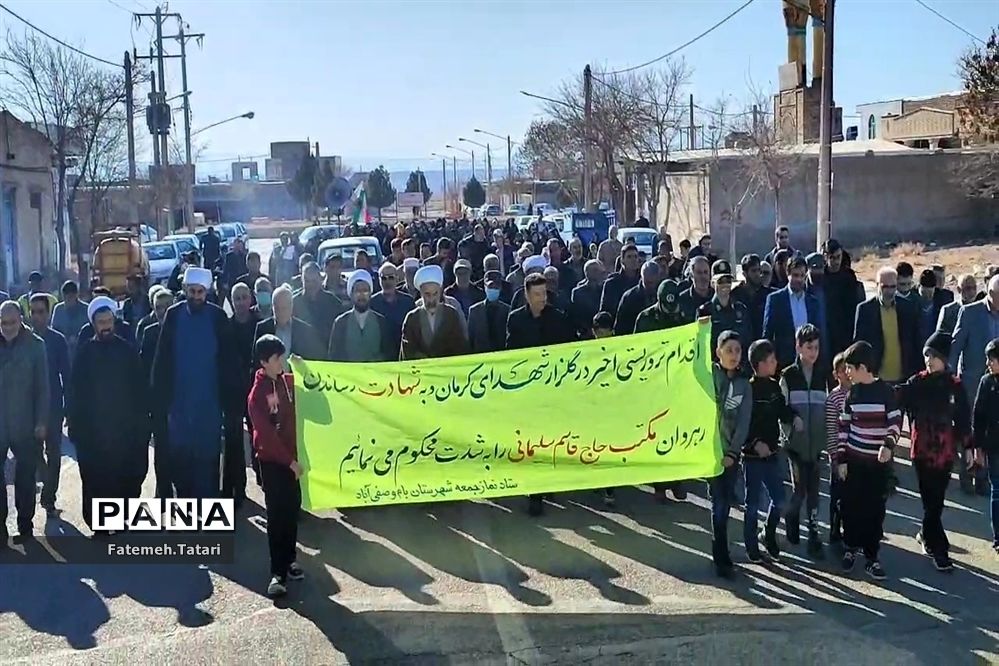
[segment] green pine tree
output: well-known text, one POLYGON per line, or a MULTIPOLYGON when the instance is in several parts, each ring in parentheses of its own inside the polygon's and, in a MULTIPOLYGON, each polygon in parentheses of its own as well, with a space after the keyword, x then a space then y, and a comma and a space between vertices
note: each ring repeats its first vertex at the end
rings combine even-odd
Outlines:
POLYGON ((466 184, 463 189, 463 201, 466 207, 477 208, 483 206, 486 200, 486 193, 481 183, 473 176, 466 184))
POLYGON ((317 168, 317 163, 314 157, 306 154, 292 179, 286 182, 286 188, 292 198, 304 208, 312 202, 317 168))
POLYGON ((385 167, 380 165, 378 168, 368 174, 366 186, 367 204, 376 208, 378 212, 379 222, 382 218, 382 208, 390 206, 396 201, 396 191, 391 182, 390 176, 385 167))
MULTIPOLYGON (((330 161, 326 160, 320 168, 315 169, 313 182, 312 201, 313 205, 320 209, 326 208, 326 190, 332 182, 334 177, 330 161)), ((327 210, 327 220, 330 214, 327 210)))

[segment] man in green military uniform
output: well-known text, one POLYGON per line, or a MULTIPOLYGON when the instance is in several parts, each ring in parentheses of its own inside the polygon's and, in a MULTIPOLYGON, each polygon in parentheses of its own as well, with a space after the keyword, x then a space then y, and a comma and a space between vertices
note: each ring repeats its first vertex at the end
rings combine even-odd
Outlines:
POLYGON ((721 259, 714 262, 712 269, 712 274, 714 294, 711 300, 701 306, 698 311, 698 317, 711 317, 711 350, 715 349, 718 338, 723 331, 732 330, 737 332, 742 340, 753 340, 753 331, 751 314, 744 303, 732 298, 732 290, 734 279, 730 263, 726 260, 721 259))

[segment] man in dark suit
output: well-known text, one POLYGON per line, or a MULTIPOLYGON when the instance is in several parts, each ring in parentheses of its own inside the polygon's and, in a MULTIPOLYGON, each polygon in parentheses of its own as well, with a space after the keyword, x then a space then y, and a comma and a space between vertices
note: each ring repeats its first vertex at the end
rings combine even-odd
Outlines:
POLYGON ((617 311, 614 328, 615 335, 625 335, 634 333, 638 315, 645 309, 654 305, 658 302, 658 287, 663 278, 659 265, 652 261, 647 261, 641 268, 639 284, 627 290, 622 296, 617 311))
MULTIPOLYGON (((167 310, 174 304, 174 294, 163 287, 154 294, 152 320, 140 331, 139 352, 143 368, 143 375, 147 385, 151 385, 152 368, 160 336, 160 329, 167 310)), ((166 415, 160 410, 151 409, 150 414, 154 447, 154 465, 156 496, 160 498, 172 497, 168 480, 167 427, 166 415)))
POLYGON ((763 325, 763 337, 773 342, 779 366, 783 368, 792 364, 796 358, 795 334, 800 327, 810 323, 823 330, 825 326, 820 305, 816 297, 806 292, 806 278, 808 271, 806 259, 798 255, 788 261, 788 285, 768 295, 765 307, 763 325))
POLYGON ((472 306, 469 313, 468 321, 470 345, 473 353, 479 353, 503 350, 505 345, 506 326, 510 311, 510 306, 501 300, 502 286, 504 282, 502 275, 498 270, 485 273, 484 280, 486 299, 472 306))
POLYGON ((912 302, 897 296, 898 277, 894 268, 884 267, 877 272, 878 294, 858 305, 856 311, 854 334, 854 341, 864 340, 873 347, 874 366, 869 369, 885 382, 894 383, 903 381, 920 370, 922 366, 922 343, 919 339, 920 324, 918 310, 912 302))
POLYGON ((581 339, 588 339, 592 337, 592 320, 599 311, 601 295, 606 273, 602 263, 596 259, 589 259, 584 266, 584 280, 577 285, 571 292, 570 306, 568 313, 581 339))
POLYGON ((293 297, 291 289, 285 285, 274 290, 273 295, 273 316, 259 322, 256 327, 255 340, 259 340, 265 334, 275 335, 284 342, 289 354, 293 354, 308 360, 326 360, 326 346, 322 344, 315 329, 306 322, 293 316, 293 297))

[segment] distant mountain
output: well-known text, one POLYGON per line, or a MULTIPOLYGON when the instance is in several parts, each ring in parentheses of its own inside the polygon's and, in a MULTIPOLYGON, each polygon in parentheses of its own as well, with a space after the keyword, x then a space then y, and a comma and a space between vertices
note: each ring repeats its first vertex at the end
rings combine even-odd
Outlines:
MULTIPOLYGON (((443 191, 441 169, 432 170, 423 169, 428 185, 432 192, 436 195, 443 191)), ((390 178, 394 187, 399 191, 404 191, 411 171, 390 171, 390 178)), ((463 187, 466 182, 472 177, 472 170, 459 168, 457 174, 459 185, 463 187)), ((495 182, 505 177, 505 169, 499 170, 494 167, 492 176, 495 182)), ((448 189, 453 188, 453 174, 449 164, 447 179, 448 189)), ((485 183, 485 176, 478 168, 475 175, 481 182, 485 183)))

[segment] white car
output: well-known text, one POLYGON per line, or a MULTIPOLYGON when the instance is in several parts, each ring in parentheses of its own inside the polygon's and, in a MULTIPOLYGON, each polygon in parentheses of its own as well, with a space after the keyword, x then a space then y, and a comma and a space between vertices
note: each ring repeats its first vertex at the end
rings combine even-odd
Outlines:
POLYGON ((504 212, 504 216, 511 217, 515 217, 520 216, 527 215, 527 210, 528 208, 526 204, 518 204, 511 204, 504 212))
POLYGON ((181 253, 176 242, 167 240, 168 241, 156 241, 142 244, 142 248, 146 255, 149 267, 149 284, 165 284, 168 280, 174 269, 181 261, 181 253))
POLYGON ((619 229, 618 239, 625 244, 629 238, 633 238, 640 253, 644 254, 646 259, 653 257, 658 250, 659 237, 657 231, 644 227, 628 227, 619 229))
POLYGON ((531 224, 537 223, 539 220, 539 216, 529 215, 521 215, 514 218, 516 227, 520 231, 526 231, 530 228, 531 224))
POLYGON ((195 234, 173 234, 164 237, 164 241, 174 241, 181 255, 186 254, 191 251, 196 251, 200 254, 200 241, 195 234))
POLYGON ((319 245, 317 263, 321 266, 325 266, 326 260, 331 254, 339 254, 342 258, 342 270, 346 273, 355 269, 355 255, 358 250, 365 250, 370 260, 370 265, 376 269, 383 263, 383 254, 377 238, 369 236, 357 236, 353 237, 335 238, 324 241, 319 245))
POLYGON ((557 212, 556 208, 550 204, 544 203, 537 203, 534 207, 534 212, 539 215, 542 216, 548 215, 557 212))
POLYGON ((217 226, 226 229, 232 229, 234 233, 234 237, 240 239, 246 245, 249 239, 247 230, 244 224, 240 222, 236 222, 232 223, 224 223, 217 226))

